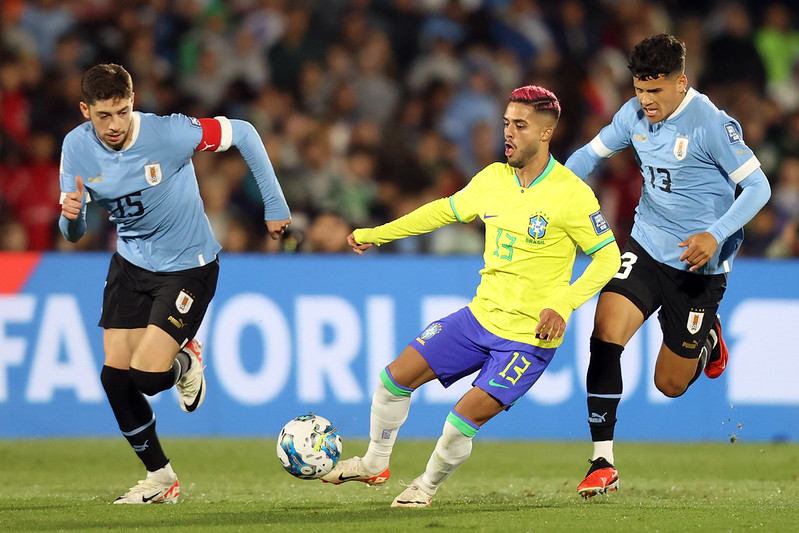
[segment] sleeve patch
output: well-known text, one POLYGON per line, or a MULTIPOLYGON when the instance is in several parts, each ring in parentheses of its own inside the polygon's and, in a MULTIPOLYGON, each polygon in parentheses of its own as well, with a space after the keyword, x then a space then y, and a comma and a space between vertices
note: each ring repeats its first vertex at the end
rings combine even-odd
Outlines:
POLYGON ((605 218, 601 211, 597 211, 589 216, 596 234, 600 235, 610 230, 609 224, 605 218))
POLYGON ((202 127, 199 119, 198 119, 194 117, 188 117, 190 121, 191 126, 195 127, 200 128, 202 127))
POLYGON ((724 124, 724 128, 726 133, 729 144, 735 144, 741 142, 741 135, 739 130, 735 122, 729 121, 724 124))

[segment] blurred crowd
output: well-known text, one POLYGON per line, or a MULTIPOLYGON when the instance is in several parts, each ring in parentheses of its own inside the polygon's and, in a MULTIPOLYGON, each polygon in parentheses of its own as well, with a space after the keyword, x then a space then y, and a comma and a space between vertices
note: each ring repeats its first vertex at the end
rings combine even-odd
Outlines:
MULTIPOLYGON (((236 149, 220 154, 196 154, 194 161, 204 204, 216 236, 227 252, 338 252, 346 250, 346 236, 353 228, 381 224, 430 200, 454 193, 489 162, 503 161, 502 115, 509 93, 519 85, 536 84, 552 89, 560 98, 564 112, 551 148, 559 162, 598 133, 633 92, 626 56, 631 47, 649 34, 669 31, 686 43, 688 84, 705 94, 742 124, 745 141, 755 151, 772 186, 772 200, 747 227, 743 255, 777 258, 799 256, 799 8, 795 1, 609 0, 145 0, 0 0, 0 250, 113 250, 116 236, 104 213, 89 203, 89 233, 76 245, 68 243, 57 233, 60 144, 66 133, 84 120, 78 109, 81 76, 87 67, 102 62, 122 63, 133 75, 136 110, 160 114, 182 113, 199 118, 220 115, 251 121, 261 135, 293 213, 289 232, 281 242, 271 241, 265 233, 262 203, 254 180, 236 149)), ((621 244, 628 236, 642 181, 631 152, 625 151, 607 162, 591 176, 591 183, 621 244)), ((430 234, 385 245, 380 251, 444 254, 482 252, 483 240, 480 224, 448 226, 430 234)))

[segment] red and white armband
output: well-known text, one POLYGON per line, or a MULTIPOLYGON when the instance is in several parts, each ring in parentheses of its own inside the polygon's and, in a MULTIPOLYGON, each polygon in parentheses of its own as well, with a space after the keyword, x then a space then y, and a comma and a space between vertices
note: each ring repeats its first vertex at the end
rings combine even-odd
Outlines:
POLYGON ((228 150, 232 143, 233 132, 231 121, 226 117, 222 116, 218 116, 213 118, 206 118, 198 119, 202 128, 202 139, 194 151, 212 151, 219 152, 228 150))

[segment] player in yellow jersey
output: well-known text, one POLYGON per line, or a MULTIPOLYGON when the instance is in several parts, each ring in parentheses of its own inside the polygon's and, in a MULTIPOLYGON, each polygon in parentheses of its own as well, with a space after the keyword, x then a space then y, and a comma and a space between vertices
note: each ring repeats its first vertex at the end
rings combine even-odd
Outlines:
POLYGON ((429 325, 382 373, 371 405, 370 442, 366 455, 341 461, 321 480, 333 484, 358 480, 374 486, 385 483, 389 475, 389 461, 398 430, 407 418, 412 391, 436 378, 446 387, 479 369, 474 384, 447 415, 442 434, 424 472, 393 501, 392 507, 426 507, 442 482, 468 458, 476 431, 495 415, 510 408, 533 385, 547 367, 561 341, 571 312, 597 293, 620 268, 620 254, 611 229, 601 213, 595 195, 584 182, 550 156, 549 145, 560 115, 560 102, 549 89, 527 85, 512 92, 504 116, 505 154, 508 163, 493 163, 474 176, 468 185, 452 196, 431 202, 406 215, 376 228, 355 230, 347 240, 358 255, 370 247, 412 235, 422 234, 451 223, 482 219, 486 229, 484 264, 475 297, 469 305, 429 325), (592 260, 579 278, 569 284, 578 245, 592 260))

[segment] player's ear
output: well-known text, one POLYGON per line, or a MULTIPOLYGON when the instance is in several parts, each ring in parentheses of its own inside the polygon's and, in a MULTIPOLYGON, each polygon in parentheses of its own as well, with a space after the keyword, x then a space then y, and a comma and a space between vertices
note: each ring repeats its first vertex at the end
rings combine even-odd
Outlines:
POLYGON ((678 92, 686 92, 687 90, 687 77, 685 74, 681 74, 677 79, 678 92))
POLYGON ((131 92, 130 100, 131 104, 131 108, 133 108, 134 103, 134 99, 135 93, 133 92, 131 92))
POLYGON ((79 104, 80 109, 85 119, 90 119, 90 114, 88 105, 84 102, 82 100, 79 104))
POLYGON ((551 139, 554 132, 554 126, 547 126, 542 130, 540 138, 541 142, 549 142, 551 139))

